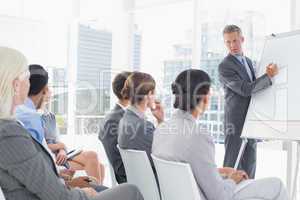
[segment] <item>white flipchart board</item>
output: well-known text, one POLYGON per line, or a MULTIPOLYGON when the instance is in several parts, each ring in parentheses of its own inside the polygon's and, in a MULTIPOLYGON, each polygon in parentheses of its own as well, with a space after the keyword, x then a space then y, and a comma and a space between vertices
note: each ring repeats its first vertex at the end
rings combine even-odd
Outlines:
POLYGON ((272 86, 253 95, 250 103, 243 130, 242 137, 246 138, 269 139, 300 141, 300 31, 292 31, 294 32, 284 33, 267 37, 265 43, 261 61, 257 70, 257 77, 258 77, 265 73, 265 67, 270 63, 276 63, 279 68, 279 73, 273 80, 272 86))

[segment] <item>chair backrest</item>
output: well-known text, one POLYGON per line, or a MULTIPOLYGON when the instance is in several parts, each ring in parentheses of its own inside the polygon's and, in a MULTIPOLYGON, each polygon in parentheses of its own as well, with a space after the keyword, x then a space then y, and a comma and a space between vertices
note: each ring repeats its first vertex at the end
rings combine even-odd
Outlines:
POLYGON ((118 182, 117 182, 113 167, 112 166, 108 160, 108 164, 111 178, 111 186, 114 187, 118 185, 118 182))
POLYGON ((0 200, 5 200, 4 194, 3 193, 1 187, 0 188, 0 200))
POLYGON ((142 151, 132 150, 127 150, 123 149, 118 146, 124 165, 127 178, 127 182, 136 185, 139 189, 143 195, 145 200, 160 200, 160 195, 154 174, 148 157, 146 153, 147 152, 142 151))
POLYGON ((103 142, 100 139, 100 143, 102 147, 104 154, 106 161, 107 159, 108 165, 108 166, 110 174, 111 187, 114 187, 118 185, 118 184, 115 174, 112 164, 111 164, 107 154, 104 148, 103 142))
POLYGON ((163 200, 181 200, 185 199, 192 200, 201 200, 200 192, 189 164, 169 161, 163 160, 156 157, 153 154, 152 156, 159 180, 162 197, 163 200))

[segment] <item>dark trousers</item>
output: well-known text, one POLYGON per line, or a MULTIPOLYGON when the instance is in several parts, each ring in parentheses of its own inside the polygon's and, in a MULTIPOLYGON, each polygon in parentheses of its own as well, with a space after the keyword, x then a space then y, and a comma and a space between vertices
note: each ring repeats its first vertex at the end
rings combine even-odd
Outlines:
MULTIPOLYGON (((238 168, 239 170, 243 170, 248 174, 249 178, 255 179, 256 165, 257 144, 256 140, 252 139, 248 139, 248 142, 244 151, 244 153, 239 164, 238 168)), ((225 138, 225 155, 223 165, 225 167, 234 167, 235 164, 239 153, 242 142, 242 139, 237 135, 226 135, 225 138)))

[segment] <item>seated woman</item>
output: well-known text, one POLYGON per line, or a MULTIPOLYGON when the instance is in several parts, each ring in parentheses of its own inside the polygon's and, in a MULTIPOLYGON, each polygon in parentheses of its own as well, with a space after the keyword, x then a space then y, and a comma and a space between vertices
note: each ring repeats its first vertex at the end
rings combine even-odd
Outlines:
POLYGON ((76 171, 77 170, 85 170, 88 176, 94 177, 98 184, 102 185, 103 183, 105 172, 103 164, 100 163, 97 153, 93 151, 81 151, 71 159, 67 160, 67 148, 65 144, 59 140, 58 130, 57 128, 55 115, 46 109, 47 105, 49 102, 51 94, 50 89, 48 89, 44 96, 42 105, 41 110, 43 113, 41 117, 42 119, 42 124, 44 129, 45 139, 48 146, 50 150, 54 153, 56 157, 56 161, 58 165, 62 165, 67 162, 72 170, 76 171))
POLYGON ((207 73, 203 71, 194 69, 190 69, 182 72, 178 75, 175 81, 172 85, 172 91, 175 96, 174 108, 177 109, 171 118, 167 121, 161 124, 155 131, 152 152, 156 156, 166 160, 184 162, 190 164, 193 174, 198 185, 200 194, 204 200, 236 200, 253 199, 276 200, 287 200, 287 193, 281 181, 276 178, 269 178, 257 180, 245 180, 249 178, 246 173, 242 171, 237 171, 231 168, 227 168, 217 169, 215 161, 215 152, 213 139, 205 129, 197 120, 203 115, 209 104, 209 94, 211 81, 207 73))
POLYGON ((113 168, 116 180, 119 184, 127 182, 127 179, 123 162, 119 151, 117 147, 118 141, 118 131, 119 123, 125 112, 125 111, 129 104, 129 100, 125 98, 121 95, 121 92, 127 79, 131 72, 122 72, 117 74, 113 80, 112 85, 113 94, 114 93, 118 100, 118 101, 114 107, 105 117, 100 127, 99 132, 98 138, 101 142, 103 146, 107 156, 108 160, 113 168))
POLYGON ((126 109, 122 119, 120 120, 118 132, 118 143, 121 148, 128 149, 140 150, 146 152, 151 162, 152 166, 154 166, 150 155, 155 127, 150 121, 148 121, 145 112, 150 108, 153 115, 157 120, 158 123, 162 123, 164 116, 163 110, 159 102, 155 102, 155 82, 151 75, 145 73, 139 72, 133 72, 127 79, 123 88, 122 93, 123 97, 130 100, 130 106, 126 109))
POLYGON ((15 110, 17 105, 24 104, 26 98, 29 90, 29 74, 27 61, 23 54, 13 49, 4 47, 0 47, 0 150, 1 154, 0 159, 0 186, 3 191, 6 200, 93 200, 142 200, 143 198, 137 188, 134 186, 126 184, 107 190, 98 194, 92 188, 70 189, 64 185, 60 179, 56 170, 55 164, 47 150, 33 137, 29 134, 22 124, 15 119, 15 110))

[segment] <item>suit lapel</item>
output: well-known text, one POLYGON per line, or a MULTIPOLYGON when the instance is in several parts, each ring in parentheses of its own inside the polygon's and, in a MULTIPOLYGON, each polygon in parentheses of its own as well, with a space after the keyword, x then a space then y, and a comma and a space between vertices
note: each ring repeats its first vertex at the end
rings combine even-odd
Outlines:
POLYGON ((57 170, 56 165, 53 160, 52 156, 50 154, 46 148, 45 150, 45 147, 41 144, 34 138, 31 136, 31 137, 34 141, 36 146, 39 146, 46 155, 47 155, 51 162, 53 170, 54 170, 56 175, 59 176, 59 172, 57 170))
MULTIPOLYGON (((35 146, 39 146, 42 150, 42 152, 43 150, 45 154, 46 152, 46 154, 51 161, 52 165, 52 167, 54 170, 57 176, 59 177, 59 172, 57 170, 56 165, 53 160, 51 155, 50 154, 46 148, 45 150, 45 147, 41 144, 33 137, 32 136, 31 134, 28 134, 32 139, 34 143, 35 146)), ((20 125, 26 130, 24 127, 24 125, 21 121, 17 120, 16 122, 20 125)))
POLYGON ((247 56, 246 59, 246 60, 251 71, 252 75, 254 79, 255 81, 256 79, 254 68, 251 61, 247 56))
POLYGON ((237 71, 240 75, 241 76, 248 81, 251 82, 250 78, 246 70, 244 65, 237 60, 238 59, 233 56, 234 55, 229 54, 228 57, 228 59, 235 63, 236 64, 238 68, 237 68, 238 70, 237 71))
POLYGON ((119 111, 124 109, 120 106, 120 105, 116 104, 114 108, 114 111, 119 111))
POLYGON ((113 112, 118 114, 122 116, 123 115, 125 111, 120 105, 116 104, 113 110, 113 112))

